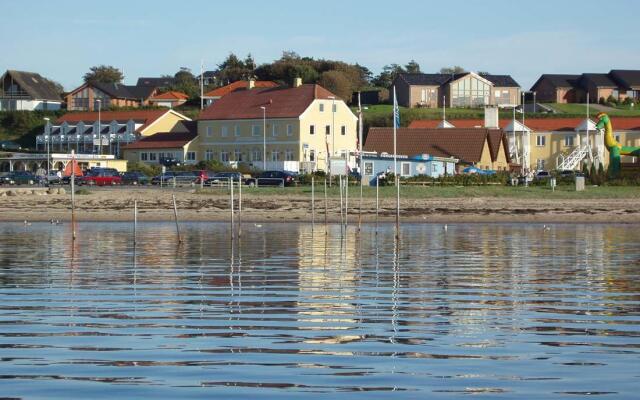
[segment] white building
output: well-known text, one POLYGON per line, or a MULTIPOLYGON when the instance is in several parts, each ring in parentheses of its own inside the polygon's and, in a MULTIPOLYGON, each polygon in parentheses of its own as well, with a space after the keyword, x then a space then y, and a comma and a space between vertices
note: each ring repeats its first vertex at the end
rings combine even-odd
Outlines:
POLYGON ((7 70, 0 79, 0 111, 5 111, 22 110, 26 111, 43 110, 58 110, 61 108, 62 100, 54 83, 36 73, 11 70, 7 70))

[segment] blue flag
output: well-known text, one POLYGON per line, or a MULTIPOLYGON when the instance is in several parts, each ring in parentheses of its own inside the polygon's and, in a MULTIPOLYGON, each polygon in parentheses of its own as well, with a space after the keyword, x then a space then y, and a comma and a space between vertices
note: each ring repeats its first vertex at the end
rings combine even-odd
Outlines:
POLYGON ((393 88, 393 105, 394 123, 394 127, 399 128, 400 126, 400 113, 399 108, 397 102, 395 86, 393 88))

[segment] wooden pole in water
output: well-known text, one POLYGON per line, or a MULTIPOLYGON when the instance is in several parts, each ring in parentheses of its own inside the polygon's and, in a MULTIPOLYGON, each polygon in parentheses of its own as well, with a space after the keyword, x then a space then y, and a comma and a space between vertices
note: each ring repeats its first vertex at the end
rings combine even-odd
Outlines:
POLYGON ((137 200, 134 200, 134 224, 133 237, 133 241, 134 245, 135 245, 137 241, 136 236, 137 238, 137 200))
POLYGON ((342 175, 338 175, 339 179, 339 183, 340 201, 340 215, 341 233, 344 226, 343 213, 343 179, 342 175))
POLYGON ((230 179, 230 201, 231 221, 231 237, 233 241, 234 233, 234 200, 233 179, 230 179))
POLYGON ((349 180, 349 176, 348 173, 345 177, 345 231, 348 225, 348 194, 349 180))
POLYGON ((325 211, 324 215, 325 223, 325 234, 328 235, 328 229, 327 231, 328 221, 328 207, 327 188, 327 180, 325 176, 324 183, 324 195, 325 211))
POLYGON ((71 190, 71 213, 72 235, 72 241, 76 240, 75 216, 75 152, 72 148, 71 153, 71 178, 70 182, 71 190))
POLYGON ((239 196, 238 215, 238 237, 242 236, 241 235, 242 215, 242 181, 240 177, 238 183, 239 189, 238 187, 239 192, 239 196))
POLYGON ((399 176, 396 176, 397 200, 396 203, 397 208, 396 213, 396 239, 400 240, 399 239, 400 231, 400 181, 399 176))
POLYGON ((376 176, 376 205, 375 218, 375 222, 376 230, 375 228, 376 236, 378 232, 378 228, 379 208, 379 176, 376 176))
POLYGON ((312 199, 311 200, 312 220, 312 231, 313 233, 315 222, 315 182, 314 177, 312 174, 311 191, 311 195, 312 199))
POLYGON ((176 200, 175 195, 176 194, 172 194, 173 205, 175 222, 176 226, 177 235, 179 244, 182 243, 182 239, 180 233, 178 217, 176 200))

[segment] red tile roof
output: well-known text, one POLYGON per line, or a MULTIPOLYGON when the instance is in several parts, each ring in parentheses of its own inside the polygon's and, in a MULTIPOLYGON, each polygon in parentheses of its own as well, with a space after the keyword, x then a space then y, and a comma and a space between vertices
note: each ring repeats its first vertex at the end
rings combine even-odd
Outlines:
POLYGON ((153 149, 176 148, 182 147, 197 137, 197 129, 191 129, 186 132, 165 132, 157 133, 121 147, 123 149, 129 150, 138 149, 153 149))
MULTIPOLYGON (((136 130, 139 132, 143 130, 152 123, 170 111, 165 109, 166 110, 141 110, 119 111, 102 111, 100 117, 102 123, 107 124, 114 120, 120 122, 126 122, 130 120, 138 121, 144 124, 136 130)), ((58 125, 64 122, 73 123, 78 123, 80 121, 91 124, 98 120, 98 112, 70 112, 60 117, 56 122, 58 125)))
MULTIPOLYGON (((228 85, 214 89, 204 94, 204 97, 222 97, 235 91, 248 88, 248 81, 237 81, 228 85)), ((280 86, 278 84, 272 81, 254 81, 254 88, 268 88, 280 86)))
MULTIPOLYGON (((497 157, 500 143, 503 144, 508 161, 508 151, 506 151, 506 142, 503 132, 499 130, 470 128, 464 129, 455 128, 441 129, 399 128, 397 132, 397 153, 409 155, 422 154, 428 154, 441 157, 454 157, 465 163, 475 163, 480 161, 485 143, 488 143, 492 159, 495 161, 497 157)), ((371 151, 393 153, 393 128, 370 128, 364 147, 364 151, 371 151)))
POLYGON ((204 110, 199 116, 198 120, 221 120, 244 119, 262 119, 263 113, 261 106, 266 107, 266 118, 295 118, 301 115, 315 99, 327 99, 331 96, 335 96, 330 91, 316 84, 305 84, 298 87, 292 88, 287 87, 263 88, 237 91, 223 97, 204 110))
MULTIPOLYGON (((585 120, 582 118, 525 118, 525 125, 534 131, 546 132, 553 131, 572 131, 585 120)), ((640 118, 636 117, 611 117, 614 130, 640 130, 640 118)), ((469 128, 482 127, 485 120, 477 119, 455 119, 447 121, 457 128, 469 128)), ((409 128, 436 128, 442 120, 415 120, 410 123, 409 128)), ((499 121, 499 126, 503 129, 512 122, 512 119, 505 118, 499 121)), ((516 120, 522 122, 521 118, 516 120)))
POLYGON ((175 91, 170 91, 155 96, 150 99, 153 100, 186 100, 190 97, 186 94, 181 92, 175 91))

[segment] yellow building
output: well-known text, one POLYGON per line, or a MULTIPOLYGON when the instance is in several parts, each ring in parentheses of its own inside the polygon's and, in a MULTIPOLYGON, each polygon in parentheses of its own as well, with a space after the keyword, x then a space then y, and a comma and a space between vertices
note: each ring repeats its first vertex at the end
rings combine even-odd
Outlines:
POLYGON ((149 164, 157 164, 166 161, 177 162, 181 164, 195 164, 197 161, 197 152, 199 139, 197 135, 196 122, 187 121, 179 124, 174 131, 166 132, 159 132, 122 147, 122 156, 125 160, 133 162, 141 162, 149 164))
POLYGON ((202 112, 197 127, 199 142, 198 160, 216 160, 226 163, 246 163, 260 169, 327 170, 327 153, 333 156, 342 156, 357 149, 357 119, 345 102, 321 86, 313 84, 302 84, 299 78, 292 87, 258 88, 249 87, 226 95, 202 112))

